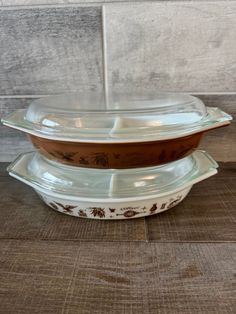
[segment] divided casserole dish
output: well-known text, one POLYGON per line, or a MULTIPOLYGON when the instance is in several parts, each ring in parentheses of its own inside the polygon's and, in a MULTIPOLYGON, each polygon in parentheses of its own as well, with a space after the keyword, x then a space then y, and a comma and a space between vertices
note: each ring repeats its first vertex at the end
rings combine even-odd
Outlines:
POLYGON ((198 146, 202 136, 208 130, 228 125, 232 117, 217 108, 206 107, 200 99, 189 95, 181 94, 164 93, 155 95, 116 96, 107 103, 101 95, 96 93, 86 94, 74 94, 42 98, 32 102, 28 109, 18 110, 2 120, 4 124, 27 133, 35 147, 44 155, 50 159, 71 165, 89 168, 112 169, 121 169, 151 167, 175 161, 192 153, 198 146))
POLYGON ((183 200, 189 192, 193 184, 203 180, 217 173, 217 164, 206 152, 197 150, 188 156, 174 162, 159 166, 136 169, 114 170, 116 169, 91 169, 65 165, 59 163, 46 158, 38 152, 32 152, 21 155, 8 168, 10 175, 22 181, 33 188, 40 196, 47 205, 60 212, 79 217, 83 217, 99 219, 124 219, 141 217, 158 213, 173 207, 183 200))

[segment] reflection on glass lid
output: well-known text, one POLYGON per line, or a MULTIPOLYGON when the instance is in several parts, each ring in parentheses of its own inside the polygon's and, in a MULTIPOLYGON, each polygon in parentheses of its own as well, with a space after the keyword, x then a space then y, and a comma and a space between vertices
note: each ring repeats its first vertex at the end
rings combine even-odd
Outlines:
POLYGON ((146 168, 119 170, 110 169, 106 170, 81 168, 77 167, 62 165, 54 161, 50 161, 38 153, 33 152, 26 154, 21 157, 19 171, 14 166, 17 176, 21 175, 25 179, 33 184, 45 189, 67 195, 97 198, 113 198, 130 197, 145 196, 168 191, 175 188, 193 178, 199 170, 199 159, 203 157, 203 152, 199 151, 195 151, 192 155, 175 162, 170 163, 162 166, 146 168))
POLYGON ((155 127, 173 125, 182 125, 195 123, 202 119, 206 114, 206 109, 201 100, 189 95, 179 94, 164 93, 146 96, 142 95, 122 95, 114 96, 113 100, 106 104, 103 98, 100 94, 92 93, 88 94, 71 94, 44 98, 34 101, 29 107, 25 119, 32 123, 47 127, 54 128, 64 127, 69 128, 93 130, 97 129, 103 132, 114 132, 125 131, 125 129, 155 127))
POLYGON ((231 117, 216 108, 207 108, 200 99, 186 94, 171 93, 167 93, 124 95, 125 94, 114 95, 109 101, 105 102, 101 93, 73 93, 66 95, 47 97, 36 100, 31 103, 28 109, 19 110, 12 114, 8 118, 3 119, 3 123, 37 136, 56 140, 94 142, 133 142, 162 140, 184 136, 198 132, 224 124, 227 124, 231 117))

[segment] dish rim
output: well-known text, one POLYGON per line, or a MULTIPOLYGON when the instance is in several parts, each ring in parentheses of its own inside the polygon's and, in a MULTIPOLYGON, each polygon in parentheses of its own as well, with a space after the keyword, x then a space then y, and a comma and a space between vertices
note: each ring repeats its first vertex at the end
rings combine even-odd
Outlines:
POLYGON ((40 184, 32 181, 25 176, 16 171, 14 171, 14 167, 20 166, 23 158, 27 153, 19 155, 17 159, 8 166, 7 170, 11 176, 21 181, 30 186, 36 190, 48 195, 56 197, 67 200, 78 201, 100 203, 98 202, 111 203, 118 203, 125 202, 142 200, 151 199, 157 197, 163 197, 180 191, 185 188, 189 187, 211 176, 215 175, 218 171, 217 172, 218 165, 216 161, 206 152, 201 150, 197 150, 204 156, 208 163, 208 167, 202 175, 198 166, 197 172, 190 181, 184 183, 172 190, 168 190, 168 191, 150 194, 146 196, 127 197, 113 198, 112 197, 108 198, 95 198, 79 196, 64 194, 49 189, 44 187, 40 184))
MULTIPOLYGON (((153 128, 152 132, 145 133, 136 135, 132 133, 124 133, 124 136, 118 133, 115 137, 111 132, 106 138, 106 136, 99 138, 95 131, 91 132, 92 133, 82 131, 69 136, 62 134, 56 133, 52 135, 48 133, 36 124, 24 120, 26 109, 19 109, 9 115, 1 120, 4 125, 24 132, 31 135, 50 140, 63 142, 84 143, 89 143, 118 144, 138 143, 149 142, 158 142, 186 137, 194 134, 229 125, 233 117, 216 107, 206 107, 207 111, 207 115, 204 119, 188 128, 177 127, 169 131, 169 135, 167 129, 162 130, 162 135, 157 128, 153 128), (96 137, 92 137, 95 133, 96 137)), ((46 129, 51 129, 47 127, 46 129)))

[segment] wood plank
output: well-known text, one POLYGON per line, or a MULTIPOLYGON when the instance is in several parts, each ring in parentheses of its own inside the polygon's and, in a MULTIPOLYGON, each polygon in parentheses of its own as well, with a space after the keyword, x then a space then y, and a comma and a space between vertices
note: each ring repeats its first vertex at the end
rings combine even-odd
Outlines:
POLYGON ((126 313, 173 314, 177 313, 184 314, 195 313, 224 314, 235 313, 235 280, 236 244, 172 244, 138 243, 82 243, 42 241, 15 241, 0 241, 1 262, 0 270, 1 304, 0 313, 8 314, 13 313, 71 313, 110 313, 115 314, 126 313))
POLYGON ((133 92, 140 91, 165 91, 206 92, 235 92, 235 66, 236 60, 234 35, 236 30, 236 4, 233 0, 228 6, 222 1, 179 1, 157 1, 149 3, 114 4, 107 7, 107 14, 108 60, 110 83, 112 91, 133 92))
POLYGON ((199 148, 205 150, 209 153, 210 153, 213 158, 218 161, 228 162, 231 161, 231 162, 236 161, 236 121, 233 121, 229 126, 211 131, 207 133, 204 135, 199 148))
POLYGON ((77 7, 40 8, 22 9, 8 9, 0 10, 0 53, 1 57, 0 62, 0 94, 21 94, 25 95, 34 94, 52 94, 78 90, 87 90, 102 89, 102 79, 101 18, 101 8, 93 6, 91 7, 77 7))
POLYGON ((71 240, 76 241, 87 240, 100 241, 98 240, 117 241, 146 240, 147 238, 145 222, 144 218, 140 219, 120 221, 101 221, 77 218, 61 214, 51 209, 42 202, 33 190, 21 182, 8 176, 0 176, 0 219, 1 223, 0 234, 0 238, 29 239, 41 239, 71 240))
POLYGON ((194 186, 185 200, 174 208, 168 211, 152 217, 146 218, 149 238, 151 241, 168 242, 183 242, 188 241, 199 242, 236 241, 236 230, 235 226, 236 218, 236 162, 227 169, 228 176, 224 175, 225 168, 220 169, 220 174, 199 183, 194 186))
POLYGON ((0 176, 8 176, 8 174, 6 170, 8 165, 10 164, 6 162, 0 162, 0 176))

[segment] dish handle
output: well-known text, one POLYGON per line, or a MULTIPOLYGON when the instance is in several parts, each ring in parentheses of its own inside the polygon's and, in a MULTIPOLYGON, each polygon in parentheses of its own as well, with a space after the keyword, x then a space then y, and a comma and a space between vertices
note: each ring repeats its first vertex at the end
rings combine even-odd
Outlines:
POLYGON ((16 159, 12 162, 11 163, 7 168, 6 167, 7 172, 11 172, 12 170, 22 158, 23 158, 27 156, 25 155, 32 154, 33 151, 29 151, 31 152, 23 153, 19 154, 16 159))

